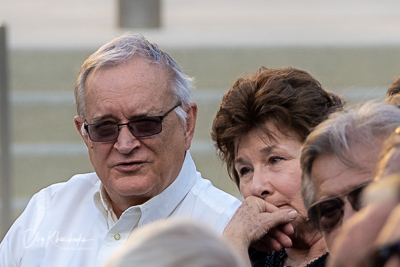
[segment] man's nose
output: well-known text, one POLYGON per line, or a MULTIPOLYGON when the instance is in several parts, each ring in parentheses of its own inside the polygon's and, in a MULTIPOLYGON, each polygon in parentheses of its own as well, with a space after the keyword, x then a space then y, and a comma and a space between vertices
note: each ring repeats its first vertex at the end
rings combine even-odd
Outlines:
POLYGON ((119 127, 119 134, 114 146, 121 154, 128 154, 133 150, 139 146, 140 146, 140 142, 130 131, 127 125, 123 125, 119 127))
POLYGON ((343 224, 349 219, 357 212, 352 206, 349 201, 345 200, 345 203, 343 209, 344 209, 343 213, 343 217, 342 224, 343 224))

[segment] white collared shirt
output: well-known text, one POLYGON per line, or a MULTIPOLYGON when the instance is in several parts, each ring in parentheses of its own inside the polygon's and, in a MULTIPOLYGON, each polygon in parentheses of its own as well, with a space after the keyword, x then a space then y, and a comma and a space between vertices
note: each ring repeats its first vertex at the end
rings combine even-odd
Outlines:
POLYGON ((118 220, 107 202, 107 198, 102 195, 100 180, 95 173, 76 175, 67 182, 53 185, 42 190, 33 196, 25 210, 13 225, 0 245, 0 267, 72 266, 77 267, 102 266, 118 246, 124 243, 134 229, 154 221, 172 216, 179 216, 188 217, 211 226, 216 232, 221 233, 240 204, 239 200, 228 194, 216 188, 207 180, 203 179, 197 171, 189 152, 187 152, 182 169, 176 180, 160 194, 141 205, 131 207, 123 212, 118 220))

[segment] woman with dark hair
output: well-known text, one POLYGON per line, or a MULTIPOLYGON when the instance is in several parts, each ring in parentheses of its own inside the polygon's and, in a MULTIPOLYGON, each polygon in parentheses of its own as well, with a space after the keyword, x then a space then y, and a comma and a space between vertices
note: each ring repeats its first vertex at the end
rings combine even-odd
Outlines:
POLYGON ((322 89, 320 83, 305 71, 293 68, 272 69, 262 68, 251 78, 239 78, 224 96, 213 123, 212 138, 222 160, 226 163, 229 174, 236 184, 245 199, 224 231, 223 237, 231 242, 243 258, 249 260, 249 254, 253 266, 323 266, 327 253, 327 249, 321 234, 307 221, 307 213, 302 200, 300 190, 301 177, 300 158, 302 144, 311 131, 331 113, 342 108, 344 104, 341 98, 322 89))

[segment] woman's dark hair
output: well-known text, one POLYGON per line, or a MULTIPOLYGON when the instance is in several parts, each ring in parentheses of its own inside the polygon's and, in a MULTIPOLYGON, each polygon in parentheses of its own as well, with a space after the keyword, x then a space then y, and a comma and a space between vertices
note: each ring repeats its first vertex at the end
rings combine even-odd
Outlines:
POLYGON ((221 159, 226 163, 229 175, 234 182, 239 186, 239 178, 234 167, 234 163, 236 154, 235 145, 236 140, 255 128, 262 130, 268 138, 275 139, 272 133, 266 126, 266 122, 272 123, 284 136, 296 136, 302 143, 316 125, 325 120, 329 114, 343 107, 344 102, 340 97, 321 88, 321 84, 307 72, 299 69, 291 68, 270 69, 263 67, 251 78, 238 78, 223 97, 221 104, 213 123, 211 135, 215 146, 221 159))

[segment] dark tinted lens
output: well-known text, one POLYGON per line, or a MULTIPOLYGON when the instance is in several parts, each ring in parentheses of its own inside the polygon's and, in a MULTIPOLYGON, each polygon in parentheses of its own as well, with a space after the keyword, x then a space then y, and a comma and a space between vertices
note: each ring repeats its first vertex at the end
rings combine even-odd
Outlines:
POLYGON ((105 123, 103 124, 93 124, 88 126, 88 130, 90 138, 94 141, 98 141, 102 142, 115 140, 118 136, 118 124, 105 123))
POLYGON ((335 228, 341 220, 343 216, 343 201, 339 198, 331 198, 333 199, 328 199, 321 202, 315 205, 314 207, 318 222, 317 224, 319 229, 322 231, 329 232, 335 228))
POLYGON ((361 195, 363 191, 367 185, 363 185, 351 191, 348 195, 348 200, 352 206, 355 211, 359 211, 362 207, 361 199, 361 195))
POLYGON ((133 121, 131 121, 128 125, 129 128, 132 134, 137 137, 142 137, 154 135, 160 133, 162 129, 162 126, 160 117, 150 117, 146 118, 140 119, 133 121))

